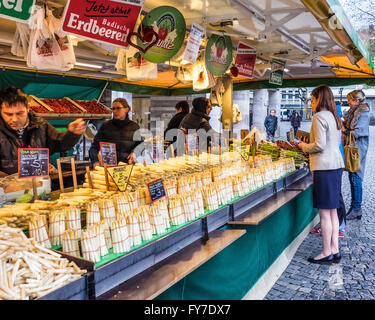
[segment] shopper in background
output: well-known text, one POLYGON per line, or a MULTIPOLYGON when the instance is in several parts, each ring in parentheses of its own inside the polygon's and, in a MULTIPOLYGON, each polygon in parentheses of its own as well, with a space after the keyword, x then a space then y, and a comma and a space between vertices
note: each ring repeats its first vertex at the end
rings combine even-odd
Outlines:
POLYGON ((316 113, 313 118, 310 135, 310 143, 299 142, 299 146, 303 151, 310 154, 310 168, 313 173, 314 188, 313 191, 313 207, 319 209, 323 247, 322 252, 315 257, 307 258, 310 263, 325 263, 338 262, 341 258, 338 243, 339 223, 337 210, 340 206, 339 202, 341 187, 341 181, 344 165, 343 159, 340 152, 341 134, 342 122, 337 113, 333 94, 330 88, 326 86, 319 86, 312 91, 311 102, 312 111, 316 113))
MULTIPOLYGON (((65 152, 71 149, 75 144, 79 142, 81 135, 86 131, 86 123, 81 119, 77 119, 69 124, 66 132, 61 132, 57 130, 45 120, 39 117, 28 107, 27 94, 20 89, 12 86, 13 87, 4 87, 0 92, 0 177, 16 173, 18 172, 18 148, 49 148, 50 156, 56 152, 65 152)), ((50 168, 55 169, 50 164, 50 168)))
POLYGON ((164 139, 172 143, 176 141, 177 137, 175 136, 171 139, 167 136, 167 132, 172 129, 178 129, 184 117, 188 114, 190 109, 189 104, 189 103, 185 100, 178 102, 175 107, 176 111, 176 113, 171 119, 167 127, 164 132, 164 139))
POLYGON ((143 141, 134 141, 134 135, 137 130, 140 129, 139 125, 135 122, 129 119, 130 107, 125 98, 118 98, 113 101, 112 106, 113 118, 104 122, 95 136, 89 151, 89 155, 94 167, 98 165, 98 155, 100 151, 100 142, 116 143, 116 148, 117 162, 124 162, 130 164, 134 164, 136 161, 136 156, 133 150, 143 141))
POLYGON ((294 138, 296 135, 296 133, 298 129, 301 125, 301 118, 298 112, 295 110, 292 115, 290 121, 294 131, 294 138))
POLYGON ((350 132, 354 132, 357 148, 359 149, 360 159, 360 170, 356 172, 348 172, 351 189, 351 206, 346 217, 347 220, 358 219, 362 218, 362 211, 361 207, 362 203, 362 181, 363 183, 365 169, 367 152, 369 143, 369 107, 366 102, 365 93, 361 90, 354 90, 347 95, 347 98, 350 108, 344 116, 344 126, 343 130, 344 140, 344 146, 349 138, 350 132))
POLYGON ((270 114, 266 116, 264 123, 265 129, 266 127, 267 140, 270 141, 274 142, 274 136, 277 128, 278 122, 277 116, 276 115, 276 111, 275 109, 271 109, 270 112, 270 114))

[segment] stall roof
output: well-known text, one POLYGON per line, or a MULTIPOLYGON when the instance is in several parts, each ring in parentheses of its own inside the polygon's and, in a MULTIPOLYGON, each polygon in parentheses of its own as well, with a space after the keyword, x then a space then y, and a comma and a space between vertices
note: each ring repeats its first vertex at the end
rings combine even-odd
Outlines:
MULTIPOLYGON (((233 78, 234 90, 241 90, 272 87, 278 87, 268 83, 270 60, 275 57, 285 59, 287 63, 282 87, 296 87, 325 82, 326 84, 361 83, 375 84, 372 60, 365 46, 351 26, 349 21, 337 0, 220 0, 211 1, 203 0, 145 0, 144 13, 162 5, 169 5, 178 8, 184 16, 189 31, 193 22, 206 26, 206 37, 219 31, 230 35, 235 48, 239 40, 256 48, 258 57, 253 80, 239 77, 233 78), (331 20, 335 14, 338 20, 331 20), (340 27, 332 29, 332 24, 340 27)), ((176 79, 175 71, 182 58, 181 54, 176 55, 168 64, 158 64, 158 80, 152 80, 132 82, 127 80, 126 76, 117 72, 115 68, 116 59, 114 47, 85 40, 79 41, 75 49, 77 62, 95 64, 100 68, 77 66, 68 72, 41 72, 27 68, 24 59, 13 56, 10 52, 15 26, 14 22, 0 18, 1 29, 0 34, 0 66, 4 68, 0 75, 0 85, 15 84, 16 80, 32 70, 31 75, 24 77, 35 84, 25 83, 26 89, 37 95, 45 96, 51 92, 55 98, 61 90, 53 90, 53 84, 58 83, 66 96, 67 85, 74 86, 72 98, 81 99, 80 90, 91 97, 98 95, 106 85, 111 90, 161 95, 195 94, 190 84, 183 84, 176 79), (88 87, 94 88, 91 92, 88 87)), ((63 8, 67 0, 46 1, 52 7, 63 8)))

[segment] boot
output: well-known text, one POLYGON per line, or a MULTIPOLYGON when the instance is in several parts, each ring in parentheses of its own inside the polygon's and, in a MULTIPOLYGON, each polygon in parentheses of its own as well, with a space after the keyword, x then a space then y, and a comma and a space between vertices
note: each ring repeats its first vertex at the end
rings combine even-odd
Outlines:
POLYGON ((358 210, 352 209, 346 217, 346 220, 348 220, 361 219, 362 215, 362 210, 360 209, 358 210))

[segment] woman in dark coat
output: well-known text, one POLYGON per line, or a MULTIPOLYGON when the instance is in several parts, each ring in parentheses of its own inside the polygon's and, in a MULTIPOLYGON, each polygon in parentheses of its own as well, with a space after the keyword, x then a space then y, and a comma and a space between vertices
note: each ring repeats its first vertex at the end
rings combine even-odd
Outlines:
POLYGON ((291 126, 293 127, 294 133, 294 138, 296 135, 296 133, 298 129, 301 125, 301 118, 297 111, 294 111, 292 115, 290 120, 291 122, 291 126))
POLYGON ((184 100, 178 102, 175 107, 176 111, 176 113, 171 119, 167 127, 164 132, 164 139, 167 141, 171 142, 175 142, 177 138, 175 137, 177 136, 171 137, 169 137, 169 135, 173 136, 173 132, 171 132, 168 136, 168 131, 172 129, 178 129, 184 117, 188 114, 190 109, 189 104, 186 100, 184 100))

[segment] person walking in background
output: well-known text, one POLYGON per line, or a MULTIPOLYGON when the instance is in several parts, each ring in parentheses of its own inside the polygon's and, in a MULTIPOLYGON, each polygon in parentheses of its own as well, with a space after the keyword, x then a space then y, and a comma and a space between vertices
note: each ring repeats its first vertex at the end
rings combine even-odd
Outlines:
POLYGON ((362 211, 361 207, 362 203, 362 184, 364 177, 366 159, 369 142, 369 114, 370 108, 366 102, 365 93, 361 90, 355 90, 350 92, 347 96, 348 103, 350 108, 344 116, 344 126, 343 130, 344 140, 344 145, 346 144, 349 138, 350 132, 354 133, 356 143, 360 156, 360 170, 356 172, 348 172, 351 189, 351 206, 348 211, 346 218, 348 220, 357 219, 361 219, 362 215, 362 211))
POLYGON ((266 116, 264 123, 264 124, 266 131, 267 136, 267 140, 270 141, 274 142, 274 137, 278 124, 278 120, 276 115, 276 111, 275 109, 271 109, 270 112, 270 114, 266 116))
POLYGON ((319 86, 312 91, 311 96, 311 105, 312 111, 316 113, 313 118, 310 135, 310 143, 299 142, 299 147, 305 152, 310 154, 310 169, 313 174, 314 187, 313 192, 313 207, 319 209, 323 247, 323 251, 315 257, 307 258, 310 263, 326 263, 339 262, 341 258, 338 241, 339 225, 337 210, 340 206, 339 200, 340 196, 342 175, 344 166, 344 162, 340 152, 341 134, 342 122, 337 112, 333 94, 330 88, 326 86, 319 86))
POLYGON ((295 110, 292 115, 290 120, 292 128, 293 128, 294 132, 294 138, 296 135, 296 133, 298 129, 301 125, 301 118, 297 111, 295 110))
POLYGON ((178 102, 175 107, 176 111, 176 113, 171 119, 169 122, 167 127, 164 132, 164 139, 169 142, 172 143, 176 141, 177 137, 174 137, 174 138, 170 140, 167 136, 167 132, 172 129, 178 129, 180 124, 185 116, 188 114, 190 109, 189 104, 189 103, 185 100, 178 102))

